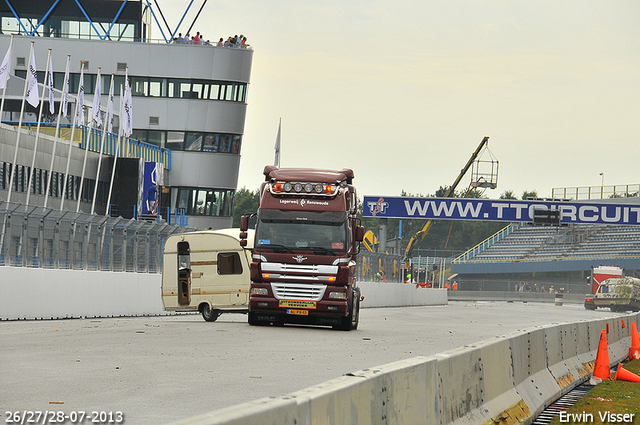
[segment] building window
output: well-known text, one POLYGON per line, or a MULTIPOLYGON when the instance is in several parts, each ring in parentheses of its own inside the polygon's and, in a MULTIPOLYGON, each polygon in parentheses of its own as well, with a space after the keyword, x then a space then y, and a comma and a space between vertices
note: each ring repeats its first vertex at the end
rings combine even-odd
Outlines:
POLYGON ((231 216, 233 198, 235 191, 231 190, 181 187, 173 187, 171 190, 172 208, 184 210, 186 215, 199 216, 222 216, 227 217, 231 216))
POLYGON ((167 79, 163 78, 159 78, 151 77, 149 80, 149 96, 156 97, 167 97, 167 79))
POLYGON ((132 138, 138 140, 163 148, 175 151, 197 151, 239 154, 241 149, 242 136, 234 134, 208 133, 171 131, 135 129, 132 134, 132 138))
POLYGON ((164 131, 158 131, 150 130, 148 131, 147 132, 146 139, 140 139, 149 143, 162 148, 165 147, 165 142, 166 132, 164 131))
POLYGON ((202 151, 202 143, 204 135, 203 133, 198 133, 188 132, 185 141, 184 151, 202 151))
MULTIPOLYGON (((130 79, 133 96, 146 97, 161 97, 212 100, 239 102, 245 102, 247 85, 243 83, 222 83, 202 80, 174 79, 140 76, 131 76, 130 79)), ((85 73, 83 77, 85 95, 94 93, 97 78, 97 74, 85 73)), ((80 73, 69 73, 69 92, 76 94, 79 87, 80 73)), ((54 86, 59 90, 63 90, 64 78, 64 72, 54 72, 54 86)), ((101 75, 102 95, 108 94, 111 79, 111 75, 101 75)), ((118 96, 120 86, 124 84, 124 75, 114 75, 114 95, 118 96)), ((44 68, 37 72, 38 82, 43 84, 45 76, 44 68)), ((14 70, 15 75, 21 78, 26 78, 26 70, 14 70)))
POLYGON ((172 150, 176 150, 178 151, 183 150, 185 134, 186 133, 182 132, 168 131, 166 138, 166 148, 172 150))

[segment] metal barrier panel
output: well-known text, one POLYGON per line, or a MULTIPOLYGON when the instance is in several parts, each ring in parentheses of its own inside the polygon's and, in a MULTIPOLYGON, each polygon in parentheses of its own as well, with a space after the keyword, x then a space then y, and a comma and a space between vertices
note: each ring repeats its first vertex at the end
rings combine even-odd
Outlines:
POLYGON ((390 254, 370 252, 359 252, 356 269, 357 275, 357 280, 362 281, 383 281, 383 278, 378 277, 377 273, 383 269, 387 283, 394 282, 403 282, 402 269, 403 267, 402 256, 390 254))
POLYGON ((31 207, 16 203, 8 203, 0 200, 0 266, 28 267, 52 269, 67 269, 99 271, 122 271, 144 273, 160 273, 162 264, 163 246, 166 237, 174 233, 185 233, 195 229, 155 222, 128 220, 79 212, 61 211, 40 207, 31 207))

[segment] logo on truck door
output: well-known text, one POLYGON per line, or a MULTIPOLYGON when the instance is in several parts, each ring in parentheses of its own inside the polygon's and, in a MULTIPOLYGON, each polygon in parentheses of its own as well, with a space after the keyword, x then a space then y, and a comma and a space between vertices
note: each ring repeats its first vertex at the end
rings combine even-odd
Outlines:
POLYGON ((308 258, 301 255, 296 255, 298 256, 292 257, 297 263, 301 263, 308 258))

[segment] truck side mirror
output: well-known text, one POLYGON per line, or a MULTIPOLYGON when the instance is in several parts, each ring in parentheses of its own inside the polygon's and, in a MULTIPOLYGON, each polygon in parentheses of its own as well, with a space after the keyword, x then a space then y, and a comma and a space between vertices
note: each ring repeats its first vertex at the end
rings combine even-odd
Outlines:
POLYGON ((364 238, 364 236, 365 230, 363 226, 358 226, 357 225, 356 230, 355 238, 357 242, 362 242, 364 238))
MULTIPOLYGON (((241 232, 245 232, 248 230, 249 220, 250 215, 242 215, 240 221, 240 228, 241 232)), ((246 239, 246 235, 245 233, 245 237, 246 239)))

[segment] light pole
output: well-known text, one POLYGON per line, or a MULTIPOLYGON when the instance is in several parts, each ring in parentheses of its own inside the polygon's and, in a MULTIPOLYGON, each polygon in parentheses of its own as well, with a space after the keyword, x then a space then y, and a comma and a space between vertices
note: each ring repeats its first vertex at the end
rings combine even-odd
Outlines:
POLYGON ((601 177, 601 199, 604 199, 604 176, 605 178, 604 172, 600 172, 599 174, 601 177))

